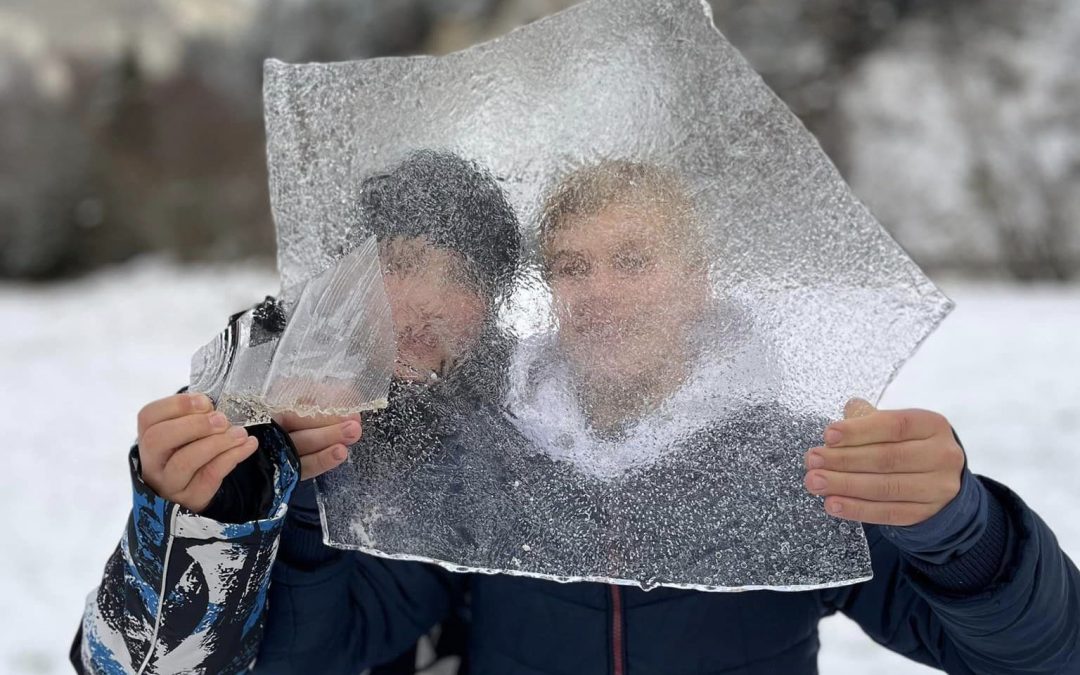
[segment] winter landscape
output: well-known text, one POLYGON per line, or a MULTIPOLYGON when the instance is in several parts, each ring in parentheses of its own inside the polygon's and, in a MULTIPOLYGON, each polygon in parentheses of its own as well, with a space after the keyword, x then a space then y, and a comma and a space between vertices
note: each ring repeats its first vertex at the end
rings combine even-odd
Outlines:
MULTIPOLYGON (((300 62, 451 52, 488 39, 574 4, 572 0, 201 0, 0 0, 0 390, 8 463, 0 475, 0 511, 7 516, 0 568, 0 674, 71 673, 66 657, 84 605, 123 529, 131 501, 126 460, 139 407, 186 384, 190 355, 222 328, 228 315, 278 291, 267 183, 261 85, 263 58, 300 62)), ((1080 225, 1080 7, 1073 0, 709 0, 716 24, 818 139, 859 197, 958 306, 890 385, 880 406, 929 408, 947 415, 967 448, 971 469, 1005 482, 1044 518, 1074 561, 1080 553, 1080 225)), ((849 620, 836 616, 821 623, 820 671, 825 675, 910 674, 933 672, 875 645, 849 620)))

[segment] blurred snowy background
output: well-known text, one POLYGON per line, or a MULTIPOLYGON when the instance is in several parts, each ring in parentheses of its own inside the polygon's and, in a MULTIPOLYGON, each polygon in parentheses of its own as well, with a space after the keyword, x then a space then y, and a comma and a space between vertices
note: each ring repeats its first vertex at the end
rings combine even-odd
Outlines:
MULTIPOLYGON (((121 530, 128 505, 124 459, 138 407, 185 382, 190 353, 219 329, 227 315, 275 291, 259 90, 262 59, 336 60, 388 54, 443 53, 489 38, 571 4, 563 0, 221 0, 0 0, 0 400, 9 460, 0 477, 0 511, 6 518, 0 557, 0 673, 67 673, 66 652, 84 602, 121 530)), ((1045 517, 1075 560, 1080 551, 1080 351, 1080 1, 1054 0, 713 0, 717 24, 813 131, 856 190, 894 235, 957 302, 959 307, 897 378, 883 404, 935 408, 950 417, 966 444, 975 470, 1006 481, 1045 517)), ((929 672, 875 646, 844 618, 823 623, 821 669, 824 674, 929 672)))

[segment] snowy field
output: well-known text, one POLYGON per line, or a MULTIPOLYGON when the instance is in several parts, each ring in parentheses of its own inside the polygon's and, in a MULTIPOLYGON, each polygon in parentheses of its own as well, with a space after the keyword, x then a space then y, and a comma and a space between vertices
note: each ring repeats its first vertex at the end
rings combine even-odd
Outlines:
MULTIPOLYGON (((70 673, 65 659, 86 595, 94 586, 122 530, 130 502, 124 457, 135 432, 135 415, 142 403, 172 392, 186 381, 189 354, 221 328, 227 315, 275 291, 275 275, 258 268, 181 268, 158 262, 141 262, 68 284, 40 287, 0 285, 0 396, 9 461, 0 483, 0 511, 7 519, 0 558, 0 673, 70 673)), ((959 307, 901 373, 885 397, 882 406, 935 408, 951 419, 968 449, 972 468, 1007 482, 1049 522, 1074 560, 1080 553, 1080 392, 1080 287, 1058 288, 942 284, 959 307)), ((848 619, 832 618, 822 624, 822 674, 880 673, 901 675, 930 672, 874 645, 848 619)))

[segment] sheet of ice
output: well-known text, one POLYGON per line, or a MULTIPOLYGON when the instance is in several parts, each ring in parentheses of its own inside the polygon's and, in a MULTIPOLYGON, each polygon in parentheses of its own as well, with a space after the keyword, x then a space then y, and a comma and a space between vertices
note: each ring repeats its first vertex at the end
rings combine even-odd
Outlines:
POLYGON ((872 573, 861 527, 830 518, 802 486, 802 456, 852 395, 876 401, 899 367, 952 307, 849 190, 814 139, 712 25, 707 6, 695 0, 592 0, 483 45, 453 55, 300 65, 267 62, 265 91, 272 202, 279 235, 279 268, 286 284, 299 283, 333 267, 357 237, 376 236, 399 351, 388 408, 365 419, 365 434, 346 464, 320 479, 320 504, 328 543, 392 557, 435 561, 452 569, 716 590, 755 588, 799 589, 856 582, 872 573))
POLYGON ((344 415, 385 407, 396 352, 389 307, 384 291, 375 240, 370 236, 333 266, 322 273, 283 291, 278 299, 270 299, 250 310, 234 315, 225 330, 193 356, 189 389, 209 394, 233 424, 243 425, 267 422, 274 413, 290 411, 303 415, 318 414, 344 415))

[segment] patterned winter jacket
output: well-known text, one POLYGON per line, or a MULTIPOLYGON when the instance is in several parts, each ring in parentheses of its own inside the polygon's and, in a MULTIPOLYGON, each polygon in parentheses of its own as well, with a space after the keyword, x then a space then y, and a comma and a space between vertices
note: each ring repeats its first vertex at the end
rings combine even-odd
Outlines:
POLYGON ((299 477, 296 453, 279 427, 261 424, 248 430, 259 438, 261 449, 243 467, 266 478, 272 491, 267 494, 264 517, 238 523, 225 523, 192 512, 157 495, 141 478, 138 450, 134 447, 129 456, 134 501, 125 534, 107 563, 102 584, 90 597, 72 652, 72 662, 81 673, 232 673, 244 671, 255 657, 263 630, 268 587, 289 498, 299 477))

